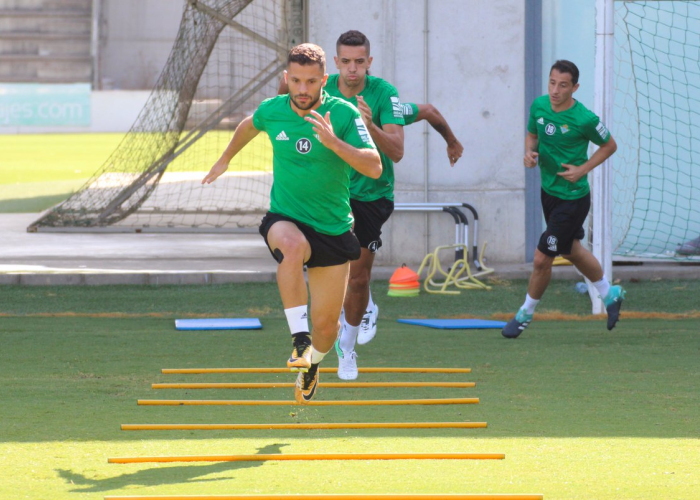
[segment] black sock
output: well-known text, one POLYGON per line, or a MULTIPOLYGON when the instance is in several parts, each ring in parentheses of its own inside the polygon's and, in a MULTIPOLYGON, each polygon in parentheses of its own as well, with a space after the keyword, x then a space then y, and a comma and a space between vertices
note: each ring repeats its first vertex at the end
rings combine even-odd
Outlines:
POLYGON ((292 335, 293 343, 293 347, 298 347, 304 345, 311 345, 311 340, 309 332, 298 332, 292 335))

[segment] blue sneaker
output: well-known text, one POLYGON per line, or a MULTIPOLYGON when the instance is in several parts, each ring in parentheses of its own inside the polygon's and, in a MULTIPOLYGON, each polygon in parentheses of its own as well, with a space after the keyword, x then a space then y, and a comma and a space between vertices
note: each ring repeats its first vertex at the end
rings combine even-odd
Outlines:
POLYGON ((607 295, 603 300, 605 305, 608 316, 607 325, 607 330, 612 330, 619 319, 619 315, 622 303, 625 300, 626 292, 620 285, 613 285, 610 289, 607 295))
POLYGON ((502 335, 507 338, 517 338, 527 327, 533 319, 533 315, 527 313, 525 308, 521 308, 516 315, 502 330, 502 335))

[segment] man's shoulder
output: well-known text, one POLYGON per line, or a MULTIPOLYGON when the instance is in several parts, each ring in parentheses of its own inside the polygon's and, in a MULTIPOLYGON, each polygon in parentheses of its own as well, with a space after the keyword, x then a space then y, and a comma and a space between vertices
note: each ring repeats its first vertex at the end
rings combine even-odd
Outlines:
POLYGON ((579 118, 582 123, 594 122, 596 123, 600 121, 598 116, 592 111, 579 101, 576 101, 575 109, 575 113, 577 114, 579 118))
POLYGON ((366 76, 367 80, 366 87, 370 89, 374 92, 379 93, 398 94, 397 88, 393 85, 387 81, 379 77, 368 75, 366 76))
POLYGON ((276 96, 263 100, 258 107, 258 112, 263 111, 263 112, 285 106, 288 104, 289 94, 281 94, 276 96))
POLYGON ((545 94, 536 98, 535 98, 532 104, 531 108, 541 110, 551 110, 551 106, 549 96, 548 94, 545 94))

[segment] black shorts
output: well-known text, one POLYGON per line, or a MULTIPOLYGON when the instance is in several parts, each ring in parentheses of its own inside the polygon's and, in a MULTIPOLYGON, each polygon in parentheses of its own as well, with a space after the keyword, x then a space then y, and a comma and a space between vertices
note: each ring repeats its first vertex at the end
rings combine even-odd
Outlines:
POLYGON ((263 218, 259 227, 259 232, 263 237, 273 258, 279 262, 277 256, 273 253, 267 240, 268 233, 272 225, 279 221, 286 221, 294 223, 305 236, 311 247, 311 255, 308 261, 304 263, 308 268, 319 267, 329 267, 343 264, 351 260, 357 260, 360 256, 360 244, 351 230, 336 236, 328 235, 318 232, 311 227, 296 220, 276 213, 268 212, 263 218))
POLYGON ((546 255, 553 257, 570 254, 574 240, 583 240, 585 233, 583 224, 589 212, 591 200, 590 193, 581 198, 573 200, 564 200, 548 194, 542 189, 541 198, 544 216, 547 226, 541 237, 537 248, 546 255))
POLYGON ((353 215, 355 219, 354 231, 359 241, 362 248, 367 248, 370 252, 375 253, 382 245, 382 241, 380 237, 383 224, 387 221, 394 210, 394 202, 385 198, 381 198, 370 202, 366 202, 350 199, 350 204, 353 215))

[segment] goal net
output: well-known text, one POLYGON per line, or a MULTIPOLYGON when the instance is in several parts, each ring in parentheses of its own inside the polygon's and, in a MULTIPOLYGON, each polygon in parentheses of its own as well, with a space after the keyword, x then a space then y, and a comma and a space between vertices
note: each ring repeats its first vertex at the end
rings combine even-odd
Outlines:
POLYGON ((686 258, 676 254, 677 245, 700 236, 700 1, 619 1, 615 1, 615 82, 613 130, 619 149, 614 158, 612 218, 614 257, 635 259, 686 258))
POLYGON ((201 180, 229 143, 234 129, 243 118, 252 113, 261 101, 276 94, 280 75, 285 66, 288 48, 303 39, 302 0, 186 0, 179 30, 167 62, 150 96, 131 129, 114 152, 81 189, 33 223, 29 230, 77 230, 109 228, 113 230, 225 230, 255 225, 269 206, 269 195, 272 179, 272 157, 269 141, 262 133, 231 161, 229 170, 212 185, 202 186, 201 180))

